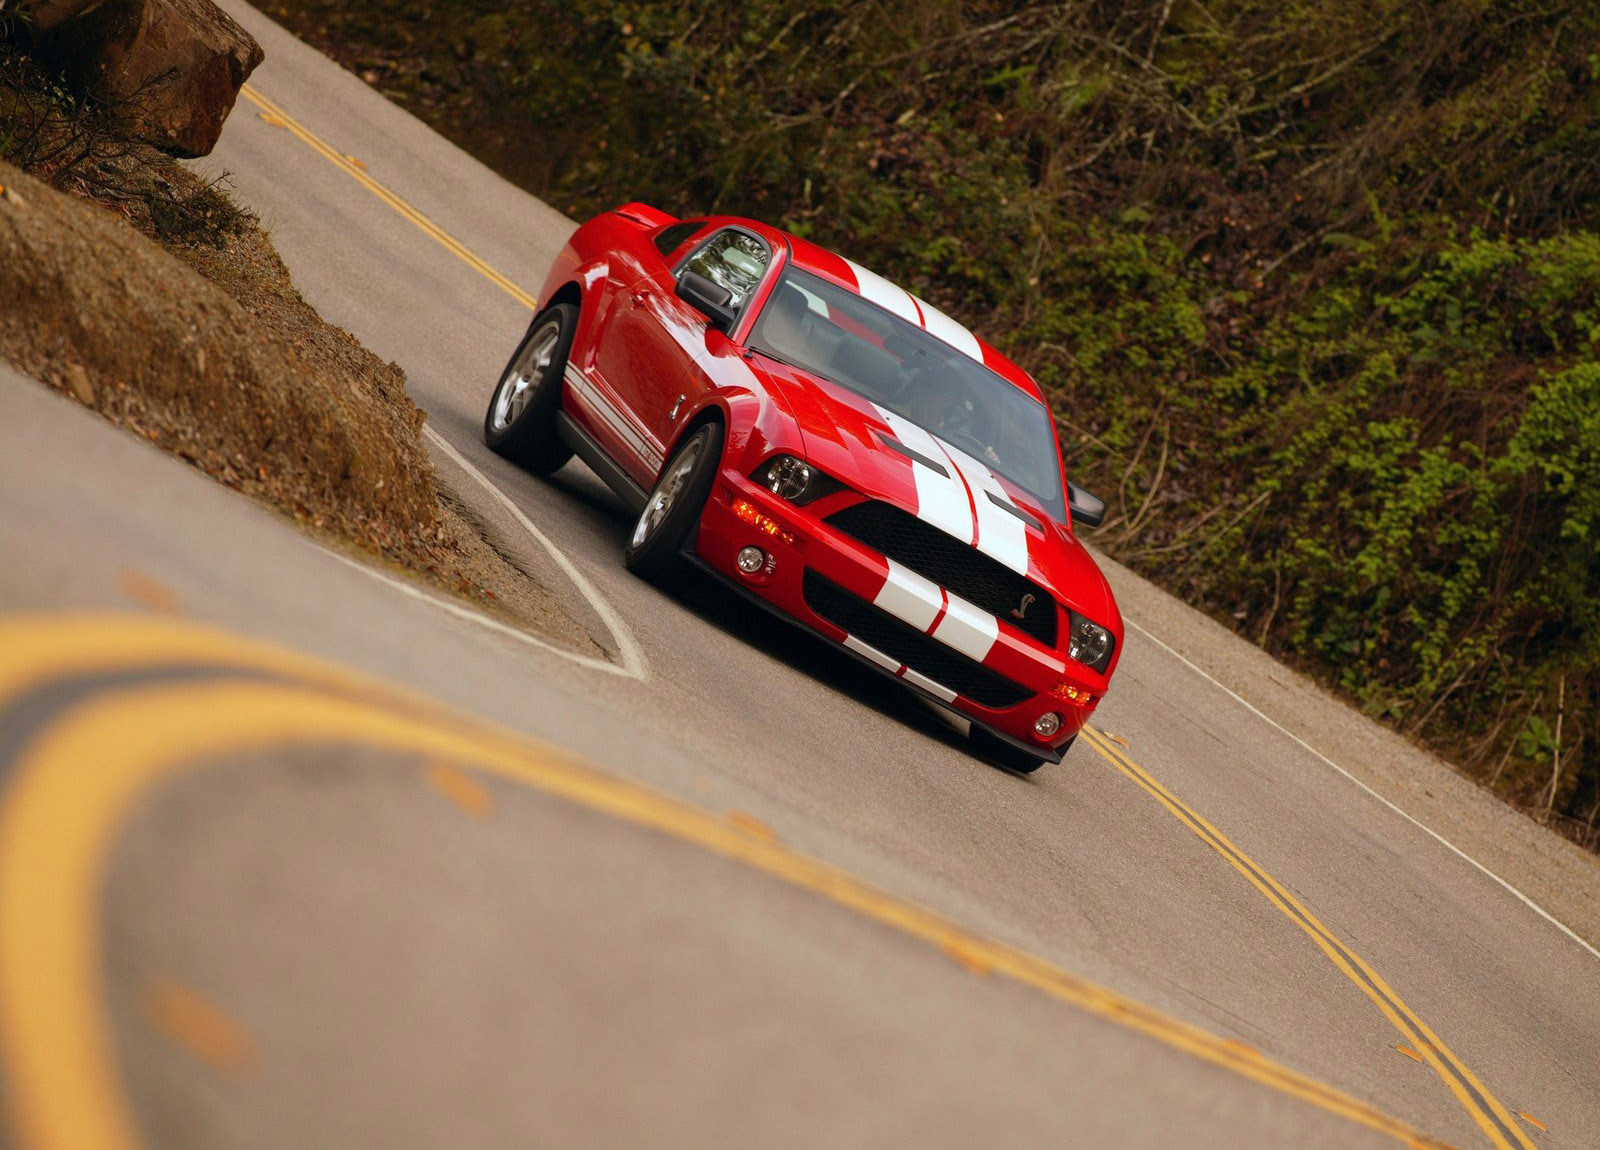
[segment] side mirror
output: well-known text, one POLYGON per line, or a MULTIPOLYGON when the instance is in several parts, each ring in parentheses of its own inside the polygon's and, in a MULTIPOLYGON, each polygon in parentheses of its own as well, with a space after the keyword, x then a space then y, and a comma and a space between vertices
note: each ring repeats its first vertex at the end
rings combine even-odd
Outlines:
POLYGON ((738 315, 731 306, 732 294, 728 289, 695 272, 686 271, 678 278, 675 294, 696 310, 707 317, 713 326, 726 333, 733 327, 738 315))
POLYGON ((1068 504, 1070 516, 1074 524, 1092 528, 1100 525, 1104 521, 1106 506, 1104 501, 1086 490, 1068 481, 1068 504))

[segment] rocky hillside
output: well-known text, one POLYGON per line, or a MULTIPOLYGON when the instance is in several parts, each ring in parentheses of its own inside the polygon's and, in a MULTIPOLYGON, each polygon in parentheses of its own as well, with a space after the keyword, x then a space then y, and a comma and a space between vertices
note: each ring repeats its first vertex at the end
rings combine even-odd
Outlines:
POLYGON ((578 215, 636 197, 679 211, 737 210, 784 223, 910 284, 1010 349, 1051 392, 1074 476, 1108 495, 1112 510, 1098 544, 1405 731, 1423 738, 1516 802, 1592 847, 1600 808, 1600 174, 1600 6, 1524 0, 1142 0, 1138 3, 925 3, 906 0, 748 0, 687 6, 651 0, 573 8, 550 0, 468 0, 442 7, 409 0, 282 0, 278 18, 539 195, 578 215))
POLYGON ((222 482, 277 509, 328 545, 358 552, 506 619, 592 653, 598 649, 552 598, 489 541, 461 502, 442 490, 421 437, 424 415, 407 397, 404 373, 325 320, 299 295, 263 228, 227 195, 138 138, 152 134, 170 144, 165 124, 194 121, 180 113, 177 121, 123 116, 116 105, 76 94, 19 46, 0 45, 0 358, 222 482))

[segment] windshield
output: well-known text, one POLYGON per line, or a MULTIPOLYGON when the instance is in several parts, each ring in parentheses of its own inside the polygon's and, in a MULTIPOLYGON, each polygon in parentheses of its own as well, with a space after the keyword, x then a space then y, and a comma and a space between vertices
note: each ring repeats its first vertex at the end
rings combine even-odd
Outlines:
POLYGON ((1066 521, 1050 414, 1045 405, 941 340, 855 294, 808 273, 788 270, 763 308, 749 340, 754 349, 836 383, 913 422, 978 459, 1034 497, 1054 519, 1066 521))

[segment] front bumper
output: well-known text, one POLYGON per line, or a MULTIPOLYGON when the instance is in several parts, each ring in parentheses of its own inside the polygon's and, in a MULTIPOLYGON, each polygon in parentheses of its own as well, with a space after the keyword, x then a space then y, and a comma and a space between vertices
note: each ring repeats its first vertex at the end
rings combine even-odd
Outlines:
POLYGON ((693 558, 728 584, 911 688, 1041 759, 1056 761, 1090 716, 1105 686, 1095 675, 1006 624, 994 624, 995 638, 980 660, 934 639, 926 631, 874 604, 889 574, 885 558, 824 522, 810 507, 796 507, 734 470, 725 469, 719 476, 700 519, 693 558), (747 545, 762 548, 768 562, 749 575, 739 569, 735 556, 747 545), (1061 716, 1061 727, 1047 740, 1036 735, 1033 724, 1048 711, 1061 716))

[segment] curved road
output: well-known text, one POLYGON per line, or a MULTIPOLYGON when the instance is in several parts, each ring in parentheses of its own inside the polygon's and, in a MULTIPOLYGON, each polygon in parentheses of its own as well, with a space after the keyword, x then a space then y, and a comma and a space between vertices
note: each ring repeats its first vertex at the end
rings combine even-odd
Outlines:
POLYGON ((576 462, 548 483, 519 474, 479 444, 482 405, 569 220, 511 187, 250 9, 233 6, 268 51, 213 160, 267 224, 307 298, 408 374, 446 475, 611 656, 602 666, 475 621, 329 554, 277 519, 9 372, 0 373, 0 763, 0 1096, 13 1146, 917 1145, 1594 1147, 1600 1143, 1600 868, 1129 575, 1113 572, 1132 630, 1115 688, 1067 762, 1022 779, 973 761, 951 725, 824 648, 706 589, 666 598, 621 569, 622 510, 576 462))

